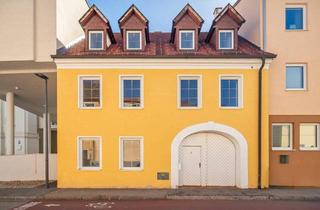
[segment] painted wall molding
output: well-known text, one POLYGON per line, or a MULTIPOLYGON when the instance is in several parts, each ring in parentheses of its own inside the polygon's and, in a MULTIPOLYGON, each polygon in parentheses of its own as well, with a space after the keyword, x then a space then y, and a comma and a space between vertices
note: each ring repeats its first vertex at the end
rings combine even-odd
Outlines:
POLYGON ((216 123, 212 122, 206 122, 208 123, 203 123, 190 126, 184 129, 177 134, 173 140, 171 147, 171 187, 176 189, 179 184, 179 146, 187 136, 197 133, 206 132, 211 132, 220 134, 228 138, 234 143, 236 151, 236 187, 244 189, 248 188, 248 148, 247 141, 241 133, 235 129, 226 125, 216 123))
MULTIPOLYGON (((172 58, 55 58, 54 60, 57 65, 57 69, 75 69, 79 70, 84 69, 86 70, 91 69, 113 69, 111 70, 120 69, 145 69, 149 70, 154 69, 183 69, 187 70, 194 69, 202 69, 215 70, 228 69, 233 70, 237 69, 241 70, 246 69, 258 70, 261 66, 261 59, 253 58, 226 59, 208 58, 182 58, 178 59, 172 58)), ((266 62, 265 69, 269 69, 270 64, 273 59, 267 59, 266 62)))

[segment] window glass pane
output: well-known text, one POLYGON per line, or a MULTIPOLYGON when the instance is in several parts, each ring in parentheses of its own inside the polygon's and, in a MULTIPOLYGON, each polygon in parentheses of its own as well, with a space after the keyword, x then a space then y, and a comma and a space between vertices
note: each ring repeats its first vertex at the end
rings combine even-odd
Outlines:
POLYGON ((222 79, 221 82, 221 106, 224 107, 237 107, 239 106, 238 85, 238 80, 236 79, 222 79))
POLYGON ((232 36, 232 32, 219 32, 220 36, 220 48, 223 49, 231 49, 233 44, 232 41, 233 37, 232 36))
POLYGON ((100 105, 100 80, 96 79, 83 79, 82 82, 83 89, 82 90, 82 106, 85 107, 99 107, 100 105))
POLYGON ((81 140, 81 144, 82 150, 81 152, 82 156, 82 167, 99 167, 100 165, 100 144, 98 140, 81 140))
POLYGON ((304 23, 303 16, 304 16, 303 13, 304 12, 303 8, 286 8, 286 29, 289 30, 302 30, 303 28, 303 21, 304 23))
POLYGON ((317 125, 309 124, 302 124, 304 125, 300 125, 300 148, 309 149, 313 149, 318 147, 317 137, 318 127, 317 125))
POLYGON ((304 67, 302 66, 287 66, 286 69, 286 88, 289 89, 303 89, 304 87, 304 67))
POLYGON ((123 167, 139 167, 141 166, 140 153, 140 141, 136 140, 124 140, 123 143, 123 167))
POLYGON ((102 47, 102 34, 104 33, 97 33, 91 32, 90 35, 90 48, 95 49, 101 49, 102 47))
POLYGON ((141 105, 141 84, 141 80, 132 80, 126 79, 124 80, 123 81, 123 106, 126 107, 140 107, 141 105))
POLYGON ((140 37, 140 33, 138 32, 132 32, 128 33, 128 49, 139 49, 141 48, 140 37))
POLYGON ((279 148, 290 148, 291 144, 290 139, 290 126, 288 125, 273 125, 272 128, 272 147, 279 148))
POLYGON ((193 47, 194 38, 193 35, 194 37, 194 33, 192 32, 181 32, 181 48, 184 49, 193 49, 194 45, 193 47))
POLYGON ((189 80, 183 79, 184 80, 180 80, 180 106, 183 107, 197 107, 198 105, 198 80, 194 79, 193 80, 189 80))

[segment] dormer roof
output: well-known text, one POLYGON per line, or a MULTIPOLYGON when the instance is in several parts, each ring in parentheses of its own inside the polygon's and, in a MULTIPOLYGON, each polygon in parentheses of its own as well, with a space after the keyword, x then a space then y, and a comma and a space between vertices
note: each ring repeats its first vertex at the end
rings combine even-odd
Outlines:
POLYGON ((242 24, 246 21, 236 9, 230 4, 228 4, 214 19, 211 26, 206 39, 206 42, 209 42, 212 36, 216 25, 223 17, 227 15, 231 18, 238 24, 239 28, 240 28, 242 24))
POLYGON ((188 14, 196 24, 197 22, 199 26, 199 33, 204 22, 203 18, 199 15, 193 7, 188 3, 179 13, 173 20, 171 36, 170 42, 173 43, 174 43, 175 37, 175 27, 181 20, 186 14, 188 14))
POLYGON ((146 27, 145 31, 146 37, 146 42, 148 43, 150 42, 149 33, 149 21, 137 7, 136 7, 133 3, 126 12, 120 17, 118 21, 121 32, 122 34, 123 32, 122 27, 125 22, 133 15, 134 15, 139 18, 142 22, 143 23, 144 23, 146 27))
POLYGON ((85 14, 80 18, 79 22, 83 29, 86 25, 94 15, 96 15, 105 23, 107 27, 107 31, 111 41, 111 43, 115 44, 116 42, 111 26, 109 21, 105 15, 97 8, 95 4, 93 4, 85 14))
POLYGON ((179 13, 174 19, 173 22, 174 25, 178 23, 185 14, 187 13, 192 17, 193 17, 195 21, 200 21, 198 22, 202 25, 204 22, 203 18, 198 14, 192 6, 188 3, 179 13))

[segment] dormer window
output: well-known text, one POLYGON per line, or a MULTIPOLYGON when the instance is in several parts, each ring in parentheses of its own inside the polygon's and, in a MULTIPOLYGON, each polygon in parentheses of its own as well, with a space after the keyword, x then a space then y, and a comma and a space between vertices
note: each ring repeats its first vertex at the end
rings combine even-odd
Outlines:
POLYGON ((127 31, 127 50, 141 50, 142 48, 142 43, 141 45, 142 39, 141 31, 127 31))
POLYGON ((103 31, 89 31, 89 50, 103 50, 103 31))
POLYGON ((180 45, 179 45, 181 50, 194 50, 195 48, 195 44, 194 39, 195 35, 195 31, 191 30, 181 30, 179 35, 180 45))
POLYGON ((232 30, 219 30, 219 49, 234 49, 234 31, 232 30))

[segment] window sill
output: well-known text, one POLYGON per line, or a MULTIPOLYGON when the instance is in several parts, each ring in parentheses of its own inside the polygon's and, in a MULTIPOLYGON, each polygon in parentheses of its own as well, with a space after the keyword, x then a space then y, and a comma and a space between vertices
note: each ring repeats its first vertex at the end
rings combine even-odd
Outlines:
POLYGON ((203 108, 200 106, 198 107, 178 107, 179 110, 198 110, 203 108))
POLYGON ((306 149, 300 148, 299 151, 302 152, 319 152, 320 150, 319 148, 310 149, 306 149))
POLYGON ((307 32, 310 30, 306 29, 285 29, 285 32, 307 32))
POLYGON ((144 109, 143 105, 142 107, 120 107, 120 109, 127 110, 140 110, 144 109))
POLYGON ((218 107, 223 110, 240 110, 244 108, 242 107, 220 107, 222 106, 218 107))
POLYGON ((103 169, 100 167, 81 167, 77 169, 80 171, 100 171, 103 169))
POLYGON ((134 171, 139 172, 140 172, 144 170, 143 168, 120 168, 120 171, 127 172, 136 172, 134 171))
POLYGON ((101 110, 102 109, 102 105, 101 107, 78 107, 80 111, 81 110, 101 110))
POLYGON ((272 151, 287 152, 294 152, 297 151, 291 148, 272 148, 272 151))
POLYGON ((291 88, 293 89, 288 88, 290 89, 286 88, 285 91, 289 92, 294 91, 292 92, 297 91, 302 92, 303 91, 307 91, 307 89, 305 88, 300 89, 296 88, 291 88))

